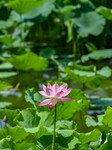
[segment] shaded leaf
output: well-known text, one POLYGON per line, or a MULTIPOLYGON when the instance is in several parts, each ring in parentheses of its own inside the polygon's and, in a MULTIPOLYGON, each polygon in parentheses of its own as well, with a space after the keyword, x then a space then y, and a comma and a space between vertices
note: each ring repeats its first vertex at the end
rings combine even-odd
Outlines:
POLYGON ((77 32, 78 32, 80 37, 86 37, 90 34, 95 35, 93 36, 97 36, 102 33, 102 32, 104 28, 105 23, 105 19, 100 15, 95 12, 86 12, 88 13, 83 13, 80 18, 75 19, 75 22, 78 28, 77 32))
POLYGON ((82 62, 85 62, 91 59, 96 60, 100 60, 105 59, 112 58, 112 49, 104 49, 106 50, 101 50, 95 51, 89 54, 85 55, 81 57, 82 62))
POLYGON ((3 20, 0 21, 0 30, 6 29, 12 26, 13 24, 13 23, 10 19, 6 21, 5 19, 5 21, 3 20))

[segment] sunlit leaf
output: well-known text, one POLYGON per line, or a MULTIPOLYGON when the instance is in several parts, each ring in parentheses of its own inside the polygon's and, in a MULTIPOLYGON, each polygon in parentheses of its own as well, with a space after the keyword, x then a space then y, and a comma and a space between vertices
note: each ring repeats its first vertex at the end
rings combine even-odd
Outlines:
POLYGON ((98 150, 108 150, 108 145, 109 144, 105 143, 101 145, 99 149, 98 147, 98 150))
POLYGON ((0 42, 4 44, 11 44, 13 41, 12 37, 9 35, 3 35, 5 36, 0 36, 0 42))
POLYGON ((71 5, 66 5, 68 6, 61 7, 56 10, 56 12, 57 10, 59 14, 60 13, 64 15, 68 14, 74 10, 80 8, 80 5, 75 5, 77 6, 71 5))
POLYGON ((31 69, 36 71, 40 71, 45 70, 48 64, 48 62, 46 58, 41 57, 37 55, 32 52, 28 52, 28 53, 22 55, 16 56, 18 55, 14 55, 9 59, 7 60, 11 63, 12 63, 15 68, 21 70, 28 71, 26 70, 31 70, 31 69))
POLYGON ((37 17, 38 16, 43 15, 41 16, 46 17, 51 13, 55 6, 55 4, 54 6, 55 0, 49 0, 51 1, 47 0, 43 0, 45 1, 43 5, 43 6, 36 8, 35 8, 27 13, 23 15, 25 16, 22 17, 32 19, 37 17))
POLYGON ((27 0, 12 0, 14 1, 9 1, 8 5, 17 12, 21 14, 23 14, 33 9, 34 8, 41 6, 43 4, 43 0, 31 0, 33 1, 27 0))
POLYGON ((88 143, 88 142, 100 140, 101 134, 101 133, 98 129, 94 129, 92 132, 86 133, 82 133, 78 136, 81 143, 84 144, 88 143))
POLYGON ((68 147, 71 149, 74 149, 76 144, 80 143, 79 139, 75 137, 69 142, 71 143, 68 143, 68 147))
POLYGON ((68 102, 64 103, 64 105, 58 105, 57 108, 57 119, 67 119, 72 117, 75 112, 79 111, 83 111, 87 109, 89 104, 88 100, 85 98, 85 96, 80 93, 82 91, 78 90, 73 90, 70 95, 71 99, 72 98, 74 99, 68 102))
POLYGON ((34 89, 33 88, 28 90, 27 89, 25 97, 26 101, 31 103, 31 104, 35 105, 34 94, 34 89))
POLYGON ((10 141, 10 136, 9 138, 7 137, 1 140, 0 141, 0 149, 3 150, 1 149, 6 150, 12 150, 13 142, 10 141))
POLYGON ((93 127, 97 126, 97 122, 90 116, 87 116, 86 121, 86 123, 88 127, 93 126, 93 127))
POLYGON ((35 109, 24 109, 24 111, 23 109, 17 117, 17 121, 19 125, 25 128, 34 128, 38 126, 40 118, 37 114, 35 109))
MULTIPOLYGON (((63 147, 56 143, 55 146, 56 150, 68 150, 68 148, 63 147)), ((52 145, 51 145, 47 147, 46 150, 51 150, 52 149, 52 145)))
POLYGON ((51 125, 53 121, 52 115, 51 117, 48 112, 43 112, 39 114, 35 109, 25 109, 23 110, 22 110, 18 116, 17 115, 16 121, 18 124, 20 126, 24 128, 26 132, 31 133, 37 138, 39 138, 44 135, 48 135, 52 134, 53 130, 53 126, 51 126, 51 125))
POLYGON ((5 136, 10 136, 13 140, 17 142, 21 141, 27 137, 28 135, 27 131, 26 133, 24 129, 18 126, 14 126, 16 127, 5 127, 1 130, 0 131, 0 139, 7 137, 5 136))
POLYGON ((38 149, 35 145, 34 143, 26 142, 25 141, 21 143, 16 143, 14 149, 17 150, 38 150, 38 149))
POLYGON ((105 23, 105 19, 100 15, 95 12, 86 12, 88 13, 83 13, 81 16, 81 17, 75 19, 75 22, 78 28, 77 31, 78 32, 80 37, 86 37, 91 34, 95 36, 96 36, 102 33, 102 32, 104 28, 105 23))
POLYGON ((62 128, 61 130, 57 130, 57 133, 62 135, 64 137, 68 137, 72 135, 74 131, 75 130, 71 130, 65 129, 63 130, 62 128))
POLYGON ((2 118, 3 120, 4 117, 7 118, 7 122, 10 126, 14 126, 16 123, 14 121, 15 117, 19 114, 19 110, 17 109, 13 110, 7 109, 0 109, 0 118, 2 118))
POLYGON ((112 9, 102 6, 101 6, 97 8, 96 11, 97 12, 104 16, 106 19, 111 20, 112 20, 112 9))
POLYGON ((87 144, 81 144, 79 147, 80 150, 88 150, 89 149, 89 145, 87 144))
POLYGON ((109 128, 112 128, 112 109, 109 105, 109 107, 107 107, 107 111, 106 109, 103 120, 104 125, 109 128))

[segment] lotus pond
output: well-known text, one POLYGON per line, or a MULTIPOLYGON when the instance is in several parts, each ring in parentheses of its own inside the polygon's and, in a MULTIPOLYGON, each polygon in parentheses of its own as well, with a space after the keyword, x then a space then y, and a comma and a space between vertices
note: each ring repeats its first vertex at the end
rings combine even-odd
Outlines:
POLYGON ((110 0, 64 0, 66 1, 58 0, 1 0, 0 3, 0 150, 112 150, 112 1, 110 0))

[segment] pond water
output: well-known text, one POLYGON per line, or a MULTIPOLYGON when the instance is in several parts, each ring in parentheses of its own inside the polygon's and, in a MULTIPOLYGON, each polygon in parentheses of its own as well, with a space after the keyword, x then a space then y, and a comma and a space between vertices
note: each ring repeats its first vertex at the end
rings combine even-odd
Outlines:
POLYGON ((10 106, 8 106, 8 108, 13 109, 17 108, 22 109, 28 107, 32 106, 31 105, 25 101, 25 91, 30 88, 34 88, 36 93, 37 92, 39 92, 37 91, 41 88, 41 84, 46 82, 47 81, 52 79, 56 79, 57 77, 57 71, 49 71, 41 73, 42 72, 36 72, 30 71, 32 72, 18 72, 18 75, 12 77, 7 80, 13 85, 13 88, 5 90, 6 91, 1 91, 0 94, 0 100, 3 101, 10 102, 13 104, 10 106))

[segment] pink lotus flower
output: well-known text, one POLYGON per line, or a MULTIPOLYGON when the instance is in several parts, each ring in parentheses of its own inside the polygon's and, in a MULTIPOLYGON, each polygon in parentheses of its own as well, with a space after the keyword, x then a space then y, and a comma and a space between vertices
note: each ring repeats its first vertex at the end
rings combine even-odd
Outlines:
POLYGON ((46 99, 42 101, 39 105, 40 106, 48 105, 51 110, 57 103, 63 104, 63 102, 69 101, 72 99, 64 96, 66 96, 70 93, 72 89, 71 88, 67 88, 67 86, 63 84, 60 86, 56 83, 55 83, 51 86, 52 85, 48 83, 48 84, 46 87, 43 83, 42 85, 43 91, 39 91, 40 94, 46 98, 46 99))

